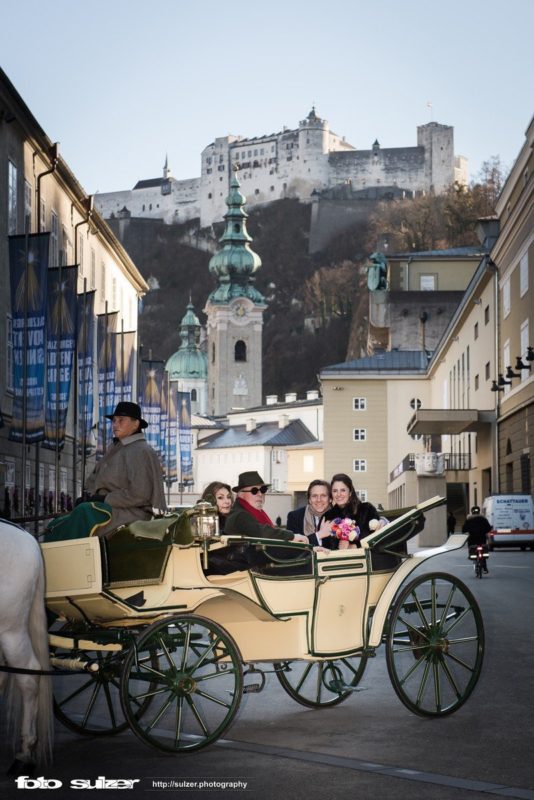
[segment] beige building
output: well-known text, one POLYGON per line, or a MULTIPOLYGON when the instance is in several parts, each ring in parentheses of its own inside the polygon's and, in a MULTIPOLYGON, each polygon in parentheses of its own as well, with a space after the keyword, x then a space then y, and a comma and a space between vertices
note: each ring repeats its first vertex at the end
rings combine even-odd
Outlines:
MULTIPOLYGON (((149 288, 134 264, 107 225, 93 209, 92 198, 88 197, 59 152, 58 146, 49 139, 4 72, 0 69, 0 319, 0 404, 4 425, 0 429, 0 514, 8 506, 12 516, 24 515, 22 473, 25 472, 24 488, 26 495, 46 497, 61 492, 74 498, 80 490, 81 462, 73 446, 75 380, 72 381, 65 444, 60 461, 54 452, 32 444, 24 454, 22 444, 8 440, 13 402, 12 353, 12 338, 8 236, 17 234, 50 232, 49 267, 78 265, 78 293, 95 290, 95 313, 118 312, 118 330, 137 331, 138 298, 149 288)), ((95 380, 95 409, 99 407, 95 380)))
POLYGON ((534 477, 532 471, 532 462, 534 450, 534 191, 534 117, 525 133, 525 141, 498 200, 497 209, 500 225, 500 235, 490 255, 498 269, 499 289, 499 326, 498 345, 499 371, 511 382, 501 387, 504 391, 496 393, 498 398, 498 430, 499 488, 500 492, 534 493, 534 477))

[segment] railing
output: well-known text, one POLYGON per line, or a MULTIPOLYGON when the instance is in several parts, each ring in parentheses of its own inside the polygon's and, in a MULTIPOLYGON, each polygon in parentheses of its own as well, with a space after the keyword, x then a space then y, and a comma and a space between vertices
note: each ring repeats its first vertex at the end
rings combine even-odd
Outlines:
MULTIPOLYGON (((472 467, 472 456, 468 453, 444 453, 445 470, 451 471, 462 470, 470 470, 472 467)), ((390 473, 389 480, 391 482, 404 472, 415 470, 415 453, 409 453, 404 458, 390 473)))

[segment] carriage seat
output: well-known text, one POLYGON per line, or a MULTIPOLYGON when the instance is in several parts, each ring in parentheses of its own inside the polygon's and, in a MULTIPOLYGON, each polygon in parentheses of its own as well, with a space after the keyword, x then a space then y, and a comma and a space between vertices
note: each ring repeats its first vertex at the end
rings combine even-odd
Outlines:
POLYGON ((144 585, 161 583, 173 543, 185 545, 192 543, 192 538, 189 526, 185 525, 179 514, 142 521, 136 521, 116 529, 107 539, 102 540, 105 583, 111 586, 144 585))

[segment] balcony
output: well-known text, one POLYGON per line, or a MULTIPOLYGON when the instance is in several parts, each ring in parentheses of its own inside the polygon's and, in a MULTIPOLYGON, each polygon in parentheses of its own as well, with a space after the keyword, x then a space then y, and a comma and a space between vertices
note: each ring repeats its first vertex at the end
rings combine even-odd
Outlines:
MULTIPOLYGON (((472 467, 472 455, 468 453, 444 453, 445 471, 455 471, 470 470, 472 467)), ((390 483, 406 471, 415 471, 415 453, 409 453, 404 458, 390 473, 389 478, 390 483)))

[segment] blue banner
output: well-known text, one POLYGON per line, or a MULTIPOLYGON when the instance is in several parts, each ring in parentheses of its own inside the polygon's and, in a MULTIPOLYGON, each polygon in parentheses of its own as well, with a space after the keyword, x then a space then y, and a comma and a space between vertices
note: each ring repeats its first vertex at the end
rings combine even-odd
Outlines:
POLYGON ((148 423, 148 427, 145 432, 145 436, 148 442, 161 457, 161 398, 164 361, 142 360, 140 369, 139 404, 142 410, 142 416, 148 423))
POLYGON ((10 436, 11 441, 31 443, 42 441, 44 433, 45 332, 49 243, 49 233, 9 237, 9 250, 13 351, 13 391, 14 395, 12 421, 10 436))
POLYGON ((47 394, 45 412, 45 438, 42 446, 50 449, 63 448, 76 342, 77 318, 77 266, 49 269, 48 276, 47 340, 47 394))
POLYGON ((166 370, 164 370, 162 376, 161 408, 160 423, 160 455, 164 473, 166 473, 166 470, 168 458, 168 425, 168 374, 166 370))
POLYGON ((114 338, 116 331, 118 316, 118 312, 99 314, 97 318, 97 348, 98 370, 99 415, 97 457, 101 457, 113 439, 111 420, 105 418, 113 413, 115 398, 115 386, 116 352, 114 338))
POLYGON ((78 322, 78 433, 80 452, 85 454, 91 450, 92 443, 92 432, 94 412, 94 386, 95 338, 95 317, 94 312, 95 290, 78 295, 78 310, 77 314, 78 322))
POLYGON ((191 407, 190 392, 176 392, 177 400, 178 426, 178 434, 180 453, 180 481, 184 486, 193 485, 193 469, 191 439, 191 407))
POLYGON ((171 483, 177 480, 177 415, 176 394, 173 383, 169 381, 168 404, 168 442, 167 461, 165 464, 165 470, 166 480, 171 483))
POLYGON ((136 360, 136 351, 135 347, 136 339, 136 331, 122 331, 113 335, 115 350, 115 405, 121 401, 134 401, 133 389, 136 360))

